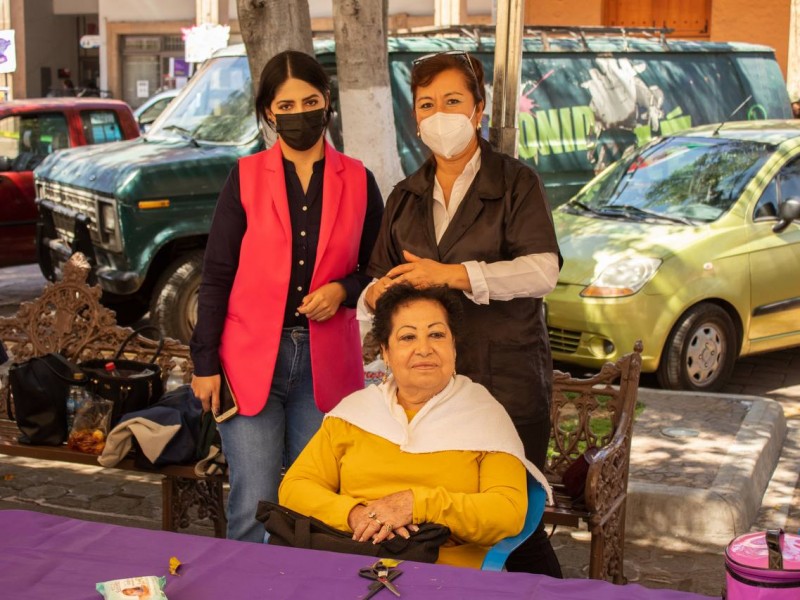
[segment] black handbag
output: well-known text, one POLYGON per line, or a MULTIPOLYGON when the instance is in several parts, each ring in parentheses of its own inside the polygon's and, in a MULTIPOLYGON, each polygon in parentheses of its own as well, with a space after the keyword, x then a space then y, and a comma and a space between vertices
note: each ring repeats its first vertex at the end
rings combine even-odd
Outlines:
POLYGON ((146 326, 133 331, 121 344, 113 359, 90 359, 79 364, 80 369, 86 373, 88 380, 87 387, 89 391, 114 403, 111 420, 112 425, 116 424, 123 414, 144 409, 158 401, 163 394, 163 385, 161 368, 155 362, 163 347, 164 341, 160 331, 156 327, 146 326), (127 344, 136 336, 145 331, 157 332, 158 342, 154 355, 149 363, 131 360, 120 359, 127 344), (106 366, 110 361, 115 365, 115 371, 107 371, 106 366))
POLYGON ((439 549, 450 537, 450 528, 434 523, 421 523, 418 532, 410 532, 410 539, 405 539, 398 535, 379 544, 354 541, 351 533, 338 530, 313 517, 307 517, 280 505, 265 500, 258 503, 256 519, 264 524, 266 531, 270 534, 268 543, 273 545, 336 552, 430 563, 434 563, 438 559, 439 549))
POLYGON ((9 416, 15 420, 21 433, 17 441, 27 444, 58 446, 65 442, 68 434, 67 427, 66 402, 70 386, 74 381, 73 375, 81 370, 59 353, 51 353, 40 357, 35 357, 23 363, 12 365, 9 370, 9 388, 14 400, 13 414, 9 395, 7 408, 9 416))

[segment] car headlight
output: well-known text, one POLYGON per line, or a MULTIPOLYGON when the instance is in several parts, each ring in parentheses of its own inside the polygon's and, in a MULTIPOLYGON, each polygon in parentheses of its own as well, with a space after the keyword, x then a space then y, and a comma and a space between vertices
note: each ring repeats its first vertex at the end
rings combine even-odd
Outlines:
POLYGON ((625 257, 605 266, 596 279, 581 292, 581 297, 623 297, 635 294, 653 277, 662 263, 660 259, 644 257, 625 257))

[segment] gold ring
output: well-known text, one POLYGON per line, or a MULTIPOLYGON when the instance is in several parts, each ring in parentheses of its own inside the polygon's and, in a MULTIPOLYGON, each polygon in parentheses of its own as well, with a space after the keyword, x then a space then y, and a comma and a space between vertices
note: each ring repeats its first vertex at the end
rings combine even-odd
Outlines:
POLYGON ((387 523, 384 523, 382 527, 388 531, 392 531, 393 528, 391 524, 387 523))
POLYGON ((379 526, 383 526, 383 522, 376 517, 375 516, 374 520, 379 526))
POLYGON ((369 517, 367 518, 374 519, 376 517, 376 513, 373 511, 371 512, 369 512, 367 516, 369 517))

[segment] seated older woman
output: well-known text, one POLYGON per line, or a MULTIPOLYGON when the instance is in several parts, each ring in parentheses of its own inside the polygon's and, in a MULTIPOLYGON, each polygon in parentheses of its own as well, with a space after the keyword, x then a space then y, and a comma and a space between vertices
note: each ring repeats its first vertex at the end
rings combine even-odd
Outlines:
POLYGON ((377 302, 373 331, 392 375, 383 383, 349 395, 324 418, 323 425, 285 475, 279 490, 279 503, 300 513, 318 518, 337 529, 353 532, 353 538, 366 543, 378 543, 397 534, 406 537, 423 521, 449 526, 453 538, 440 551, 438 563, 479 567, 490 545, 520 532, 527 508, 526 468, 550 491, 542 474, 524 458, 523 446, 506 411, 483 386, 455 373, 455 342, 462 305, 445 286, 420 289, 400 284, 391 287, 377 302))

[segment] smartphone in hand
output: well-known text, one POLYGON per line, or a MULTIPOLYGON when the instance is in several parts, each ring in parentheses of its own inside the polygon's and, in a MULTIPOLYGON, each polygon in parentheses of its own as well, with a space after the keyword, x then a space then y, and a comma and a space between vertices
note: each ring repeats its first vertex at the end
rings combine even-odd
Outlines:
POLYGON ((220 401, 219 413, 213 415, 216 422, 219 423, 226 421, 237 414, 239 409, 238 404, 223 368, 221 370, 220 401))

